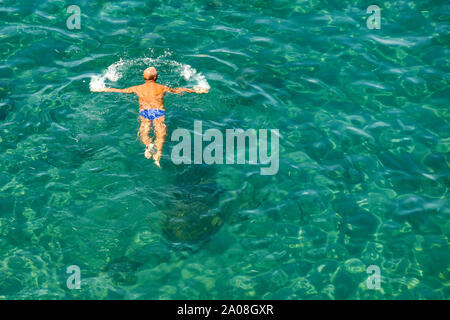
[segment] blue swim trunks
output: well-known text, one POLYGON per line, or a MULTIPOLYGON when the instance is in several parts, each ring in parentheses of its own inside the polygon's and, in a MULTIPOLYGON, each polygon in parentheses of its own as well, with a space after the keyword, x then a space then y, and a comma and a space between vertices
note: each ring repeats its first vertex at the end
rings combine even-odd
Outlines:
POLYGON ((165 111, 160 109, 144 109, 139 112, 140 115, 147 119, 152 120, 159 118, 165 115, 165 111))

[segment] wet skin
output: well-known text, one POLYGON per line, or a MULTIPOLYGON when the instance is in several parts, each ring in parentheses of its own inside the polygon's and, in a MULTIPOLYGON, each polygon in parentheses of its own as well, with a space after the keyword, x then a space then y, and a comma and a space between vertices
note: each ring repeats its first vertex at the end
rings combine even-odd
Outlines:
MULTIPOLYGON (((131 87, 124 89, 108 88, 92 91, 95 92, 108 92, 133 93, 137 95, 139 99, 139 111, 147 109, 158 109, 165 110, 163 102, 164 96, 167 93, 174 93, 181 94, 185 92, 192 93, 208 93, 208 89, 203 89, 197 90, 185 88, 172 88, 159 84, 154 80, 146 80, 144 84, 131 87)), ((145 156, 148 160, 153 156, 156 166, 161 167, 159 162, 162 154, 162 150, 166 135, 166 126, 164 122, 165 116, 152 120, 139 116, 141 122, 138 134, 142 142, 146 147, 145 156), (149 136, 152 123, 156 139, 155 138, 154 146, 156 151, 152 156, 152 140, 149 136)), ((150 77, 146 74, 147 70, 144 73, 144 79, 150 77)))

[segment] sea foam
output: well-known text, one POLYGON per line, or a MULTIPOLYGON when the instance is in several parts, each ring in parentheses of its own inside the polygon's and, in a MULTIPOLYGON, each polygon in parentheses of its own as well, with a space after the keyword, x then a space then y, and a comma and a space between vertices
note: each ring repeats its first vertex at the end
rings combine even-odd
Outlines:
POLYGON ((178 75, 182 77, 195 89, 210 89, 210 86, 205 76, 194 68, 187 64, 183 64, 173 60, 167 59, 167 54, 154 59, 146 57, 134 59, 121 59, 107 67, 107 69, 100 75, 92 75, 89 86, 91 91, 93 91, 105 88, 105 80, 108 80, 112 82, 117 82, 130 67, 137 66, 142 66, 143 69, 150 66, 154 66, 167 65, 173 67, 173 69, 178 75))
POLYGON ((183 65, 181 71, 180 75, 183 76, 186 81, 191 81, 191 78, 195 83, 196 81, 196 85, 194 85, 194 89, 196 90, 201 89, 205 89, 209 90, 210 86, 205 77, 203 74, 197 72, 197 70, 193 68, 189 65, 183 65))

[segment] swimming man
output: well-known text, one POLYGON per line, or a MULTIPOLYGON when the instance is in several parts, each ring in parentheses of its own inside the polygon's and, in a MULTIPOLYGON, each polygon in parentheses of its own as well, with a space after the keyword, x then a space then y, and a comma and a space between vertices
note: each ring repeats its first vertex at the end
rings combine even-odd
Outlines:
POLYGON ((136 94, 139 99, 139 112, 141 123, 138 135, 145 146, 146 146, 144 155, 148 159, 153 158, 156 165, 160 167, 160 159, 162 154, 162 150, 166 135, 166 127, 164 123, 165 117, 165 111, 163 103, 164 96, 166 92, 181 94, 184 92, 195 93, 208 93, 208 89, 203 89, 197 90, 185 88, 172 88, 156 83, 158 75, 157 71, 153 66, 144 70, 143 76, 145 80, 144 84, 131 87, 125 89, 107 88, 96 90, 93 92, 109 92, 132 93, 136 94), (149 136, 152 123, 156 139, 154 143, 149 136))

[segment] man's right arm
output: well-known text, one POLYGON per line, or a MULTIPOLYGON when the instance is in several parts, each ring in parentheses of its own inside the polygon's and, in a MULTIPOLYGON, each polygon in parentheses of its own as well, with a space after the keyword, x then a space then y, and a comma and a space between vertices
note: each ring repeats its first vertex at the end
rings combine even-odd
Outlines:
POLYGON ((184 92, 192 93, 196 93, 200 94, 204 93, 208 93, 210 91, 207 89, 201 89, 197 90, 193 89, 185 88, 182 87, 176 88, 165 87, 165 92, 167 92, 181 94, 184 92))

